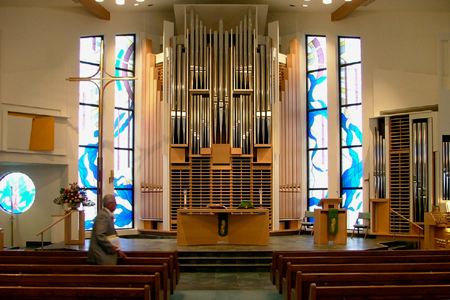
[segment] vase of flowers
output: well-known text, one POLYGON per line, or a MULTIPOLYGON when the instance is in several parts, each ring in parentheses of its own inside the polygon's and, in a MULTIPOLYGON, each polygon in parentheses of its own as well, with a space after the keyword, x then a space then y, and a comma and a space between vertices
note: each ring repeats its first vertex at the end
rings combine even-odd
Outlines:
POLYGON ((85 188, 81 188, 76 182, 70 183, 68 187, 60 189, 60 196, 54 199, 54 204, 62 205, 66 204, 71 209, 77 209, 80 205, 87 206, 94 206, 95 204, 93 201, 89 200, 86 194, 85 188))

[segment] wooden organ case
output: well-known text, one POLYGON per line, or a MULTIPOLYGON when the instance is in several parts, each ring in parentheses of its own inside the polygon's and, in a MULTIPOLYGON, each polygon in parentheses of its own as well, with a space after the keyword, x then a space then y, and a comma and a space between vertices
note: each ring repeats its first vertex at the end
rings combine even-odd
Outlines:
POLYGON ((269 209, 269 219, 271 224, 273 207, 272 199, 273 187, 272 131, 271 114, 273 99, 272 92, 273 88, 278 88, 278 71, 274 72, 272 67, 276 61, 271 38, 258 36, 258 8, 253 6, 236 6, 232 15, 237 21, 219 19, 209 22, 208 10, 211 14, 212 7, 206 10, 201 6, 182 6, 185 27, 182 33, 170 38, 170 63, 165 74, 170 75, 170 107, 170 230, 177 230, 177 210, 181 208, 205 208, 209 205, 219 205, 237 209, 242 200, 250 200, 254 206, 269 209))

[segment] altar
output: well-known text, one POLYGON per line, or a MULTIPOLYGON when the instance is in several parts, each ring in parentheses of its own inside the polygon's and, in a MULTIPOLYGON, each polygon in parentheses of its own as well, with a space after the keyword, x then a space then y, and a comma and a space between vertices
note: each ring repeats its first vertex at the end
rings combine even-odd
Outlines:
POLYGON ((236 245, 269 245, 269 209, 177 209, 177 244, 182 246, 187 245, 211 245, 220 243, 236 245))
POLYGON ((331 241, 335 244, 347 245, 347 210, 339 208, 343 198, 322 198, 318 205, 324 207, 321 209, 314 209, 314 244, 327 244, 331 241), (335 209, 334 212, 337 213, 337 229, 335 234, 329 233, 329 218, 330 210, 332 210, 335 209))

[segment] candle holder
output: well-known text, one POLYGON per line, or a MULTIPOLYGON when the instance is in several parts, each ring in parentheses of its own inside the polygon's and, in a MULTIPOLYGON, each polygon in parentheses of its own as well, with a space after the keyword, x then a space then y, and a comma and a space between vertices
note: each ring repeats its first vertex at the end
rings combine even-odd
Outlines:
POLYGON ((263 208, 262 201, 262 194, 263 192, 261 187, 259 190, 260 204, 260 208, 263 208))

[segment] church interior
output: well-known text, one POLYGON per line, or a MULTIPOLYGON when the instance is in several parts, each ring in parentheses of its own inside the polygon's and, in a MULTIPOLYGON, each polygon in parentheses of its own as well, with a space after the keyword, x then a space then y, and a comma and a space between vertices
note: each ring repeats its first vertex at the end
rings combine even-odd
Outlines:
MULTIPOLYGON (((268 276, 275 252, 328 252, 361 251, 394 252, 414 249, 432 258, 436 249, 444 255, 450 247, 450 120, 443 117, 450 108, 450 4, 448 0, 299 0, 237 1, 125 0, 123 4, 115 0, 2 0, 0 10, 0 248, 62 250, 88 251, 93 222, 105 194, 116 194, 117 204, 115 225, 124 251, 175 251, 185 277, 173 270, 166 287, 162 282, 161 297, 177 299, 304 299, 294 280, 268 276), (74 208, 56 202, 71 183, 85 188, 88 201, 74 208), (206 271, 210 253, 236 253, 230 257, 213 257, 217 262, 231 260, 245 271, 216 265, 206 271)), ((317 282, 318 300, 322 291, 317 282)))

